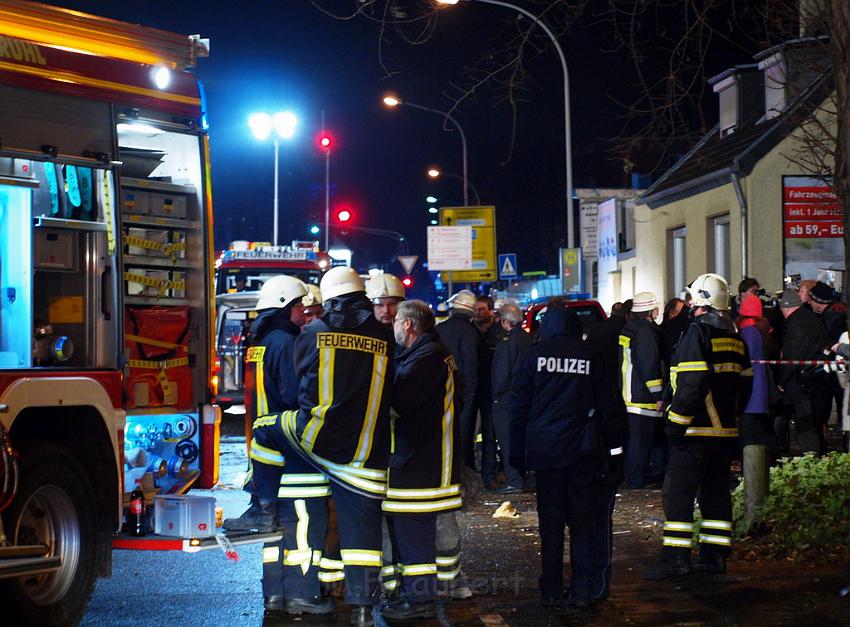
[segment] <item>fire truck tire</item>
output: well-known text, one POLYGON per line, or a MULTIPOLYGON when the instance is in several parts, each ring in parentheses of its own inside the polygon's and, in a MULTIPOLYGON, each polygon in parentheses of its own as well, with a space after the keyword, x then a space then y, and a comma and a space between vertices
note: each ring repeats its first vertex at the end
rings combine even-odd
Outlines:
POLYGON ((14 503, 4 515, 5 532, 11 544, 46 544, 50 556, 59 555, 63 564, 57 571, 4 581, 0 606, 18 612, 17 621, 10 624, 63 626, 79 624, 96 582, 97 531, 94 513, 95 505, 91 483, 84 469, 64 447, 50 444, 41 444, 24 450, 20 462, 20 484, 14 503))

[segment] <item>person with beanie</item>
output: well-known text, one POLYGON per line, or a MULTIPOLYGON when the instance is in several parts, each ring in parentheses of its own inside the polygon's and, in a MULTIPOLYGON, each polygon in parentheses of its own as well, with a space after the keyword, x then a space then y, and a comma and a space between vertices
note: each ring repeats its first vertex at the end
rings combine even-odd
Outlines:
MULTIPOLYGON (((778 396, 768 365, 754 363, 752 391, 748 402, 741 417, 740 432, 741 447, 755 444, 768 445, 773 430, 769 425, 769 412, 772 400, 778 396)), ((772 331, 768 322, 763 316, 763 306, 761 301, 755 294, 746 293, 740 305, 736 324, 749 352, 751 360, 766 360, 766 349, 768 337, 772 331)))

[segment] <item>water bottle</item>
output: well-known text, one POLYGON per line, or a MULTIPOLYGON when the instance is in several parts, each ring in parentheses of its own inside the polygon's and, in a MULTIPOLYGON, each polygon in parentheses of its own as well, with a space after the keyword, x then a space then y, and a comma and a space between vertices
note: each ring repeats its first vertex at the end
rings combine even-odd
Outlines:
POLYGON ((143 536, 147 534, 146 515, 146 508, 145 495, 141 488, 141 479, 136 479, 134 489, 130 495, 130 510, 129 521, 130 533, 135 536, 143 536))

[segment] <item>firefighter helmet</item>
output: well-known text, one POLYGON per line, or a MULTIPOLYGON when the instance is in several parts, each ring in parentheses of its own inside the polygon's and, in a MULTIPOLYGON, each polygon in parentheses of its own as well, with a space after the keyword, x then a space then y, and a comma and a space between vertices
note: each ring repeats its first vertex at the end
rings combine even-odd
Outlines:
POLYGON ((320 289, 324 303, 333 298, 346 294, 358 292, 365 292, 364 282, 355 270, 346 266, 338 266, 329 270, 323 277, 320 283, 320 289))
POLYGON ((469 312, 474 312, 476 299, 475 294, 468 290, 461 290, 455 294, 447 301, 452 308, 457 308, 469 312))
POLYGON ((382 299, 387 298, 394 298, 400 300, 405 300, 405 290, 403 284, 394 274, 382 273, 371 277, 365 283, 366 293, 368 298, 375 304, 379 304, 382 299))
POLYGON ((277 275, 264 282, 260 290, 256 308, 258 310, 277 308, 285 308, 297 300, 299 300, 307 293, 307 289, 303 283, 297 278, 285 275, 277 275))
POLYGON ((307 292, 302 299, 302 304, 304 307, 308 307, 322 304, 321 292, 318 286, 313 284, 306 284, 307 292))
POLYGON ((686 288, 691 296, 693 306, 711 308, 724 311, 729 309, 729 290, 727 281, 721 276, 713 273, 708 273, 699 276, 686 288))

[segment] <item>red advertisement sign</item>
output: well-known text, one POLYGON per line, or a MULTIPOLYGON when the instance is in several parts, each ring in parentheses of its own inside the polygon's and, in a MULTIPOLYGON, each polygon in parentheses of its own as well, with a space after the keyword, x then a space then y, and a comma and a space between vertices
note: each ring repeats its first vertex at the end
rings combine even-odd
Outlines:
POLYGON ((784 229, 785 237, 793 239, 800 238, 842 238, 844 233, 843 224, 844 213, 833 190, 825 185, 813 185, 808 181, 800 185, 787 185, 783 187, 784 229))
POLYGON ((844 226, 842 221, 818 221, 809 220, 803 221, 785 222, 785 237, 790 239, 795 238, 838 238, 843 237, 844 231, 844 226))

